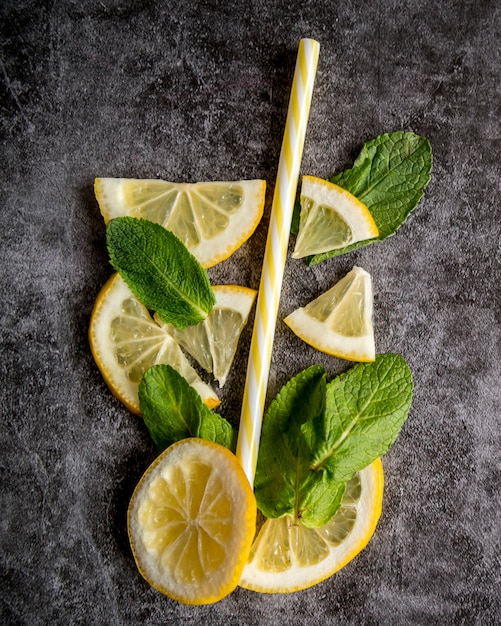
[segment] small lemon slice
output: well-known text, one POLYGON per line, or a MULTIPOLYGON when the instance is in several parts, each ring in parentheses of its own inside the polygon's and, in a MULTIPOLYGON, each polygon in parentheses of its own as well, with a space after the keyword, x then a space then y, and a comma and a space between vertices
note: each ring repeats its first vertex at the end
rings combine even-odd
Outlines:
POLYGON ((208 268, 226 259, 234 252, 252 235, 263 214, 266 184, 263 180, 224 182, 175 183, 161 180, 109 178, 96 178, 95 183, 95 194, 105 221, 121 216, 141 217, 159 223, 176 234, 202 265, 208 268))
POLYGON ((92 354, 106 382, 115 396, 125 404, 133 413, 140 414, 138 388, 144 372, 154 364, 169 364, 178 371, 199 393, 206 404, 212 408, 219 404, 219 399, 211 387, 204 383, 188 362, 180 347, 168 333, 164 325, 156 324, 147 309, 137 300, 119 274, 114 274, 104 286, 98 295, 92 312, 89 330, 89 337, 92 354))
POLYGON ((308 588, 328 578, 347 564, 366 546, 375 531, 382 509, 384 478, 381 461, 377 459, 374 463, 358 473, 348 482, 341 507, 332 519, 325 525, 318 528, 307 528, 301 524, 294 524, 290 516, 274 519, 266 519, 260 529, 252 546, 250 556, 239 583, 242 587, 264 593, 289 593, 308 588))
POLYGON ((363 269, 355 266, 347 275, 326 292, 302 308, 297 309, 283 320, 298 337, 316 349, 331 355, 348 360, 369 362, 375 360, 375 345, 372 321, 373 301, 372 283, 370 275, 363 269))
POLYGON ((303 176, 300 197, 301 206, 300 223, 294 251, 292 257, 297 258, 318 254, 345 247, 357 242, 378 237, 378 228, 368 208, 353 195, 339 186, 322 179, 311 176, 303 176))
POLYGON ((233 285, 213 286, 216 302, 213 308, 205 320, 199 324, 187 327, 181 330, 169 325, 167 330, 181 346, 208 372, 212 372, 221 388, 225 382, 234 358, 241 333, 246 323, 257 293, 254 289, 233 285))
POLYGON ((135 489, 128 510, 128 531, 132 549, 139 571, 152 587, 172 598, 186 604, 197 605, 216 602, 226 596, 237 586, 248 557, 255 531, 256 517, 256 502, 251 487, 236 457, 224 447, 202 439, 188 438, 170 446, 150 466, 135 489))

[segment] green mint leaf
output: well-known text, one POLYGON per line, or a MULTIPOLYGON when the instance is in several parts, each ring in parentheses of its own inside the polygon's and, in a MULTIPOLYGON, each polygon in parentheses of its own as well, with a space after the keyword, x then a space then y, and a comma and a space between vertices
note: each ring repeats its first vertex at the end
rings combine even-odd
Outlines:
POLYGON ((386 354, 377 356, 375 362, 358 364, 332 381, 327 385, 325 417, 323 423, 323 443, 318 446, 312 466, 314 470, 327 470, 335 481, 343 482, 349 480, 355 472, 361 470, 387 451, 394 441, 407 417, 412 401, 413 386, 411 370, 400 355, 386 354))
POLYGON ((180 328, 199 323, 207 316, 216 301, 206 272, 184 245, 174 234, 160 225, 145 219, 128 217, 120 217, 111 220, 107 226, 107 246, 112 266, 118 271, 136 297, 148 308, 156 312, 163 321, 180 328))
MULTIPOLYGON (((384 134, 364 144, 352 168, 332 177, 330 181, 342 187, 351 193, 367 206, 379 228, 379 237, 355 243, 349 246, 309 257, 308 262, 311 266, 325 260, 385 239, 394 234, 405 221, 418 204, 431 177, 432 163, 432 151, 428 140, 411 132, 398 131, 390 134, 384 134)), ((293 223, 298 227, 297 216, 293 223)))
POLYGON ((159 452, 176 442, 187 437, 199 437, 213 441, 235 451, 237 434, 235 429, 224 418, 210 410, 203 402, 199 394, 175 369, 168 365, 155 365, 146 371, 139 386, 139 402, 144 421, 153 440, 159 452))
POLYGON ((319 434, 312 427, 325 412, 325 370, 320 366, 312 366, 291 379, 281 390, 270 406, 264 418, 254 485, 258 506, 267 517, 276 518, 288 514, 299 517, 303 508, 302 496, 313 492, 316 480, 313 472, 309 468, 314 458, 319 434))
POLYGON ((348 190, 367 206, 374 218, 379 230, 378 240, 382 240, 393 234, 418 204, 430 180, 432 167, 432 156, 431 145, 427 139, 410 132, 399 131, 389 134, 384 134, 365 144, 352 169, 333 177, 330 181, 348 190))
POLYGON ((337 482, 333 476, 327 471, 322 469, 320 472, 308 472, 308 480, 304 482, 303 493, 301 494, 300 503, 299 518, 304 526, 311 528, 316 528, 324 525, 328 523, 340 508, 347 484, 343 482, 337 482))
POLYGON ((271 404, 264 418, 254 487, 258 506, 267 517, 276 518, 288 514, 308 527, 317 527, 329 522, 340 506, 346 483, 356 473, 386 452, 397 436, 410 408, 412 396, 412 376, 404 359, 397 355, 377 355, 375 362, 359 364, 326 385, 324 368, 314 365, 296 376, 285 385, 271 404))

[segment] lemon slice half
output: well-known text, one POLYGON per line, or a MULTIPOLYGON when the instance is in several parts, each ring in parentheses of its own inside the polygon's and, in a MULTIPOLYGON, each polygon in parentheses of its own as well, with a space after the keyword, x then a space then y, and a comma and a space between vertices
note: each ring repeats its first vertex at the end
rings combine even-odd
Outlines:
POLYGON ((303 176, 300 197, 301 208, 299 229, 292 258, 300 258, 321 253, 348 246, 354 243, 378 237, 378 228, 368 208, 352 194, 339 186, 322 179, 311 176, 303 176))
POLYGON ((161 180, 110 178, 96 178, 94 187, 95 194, 105 221, 121 216, 141 217, 159 223, 172 232, 182 241, 203 267, 208 268, 226 259, 234 252, 252 235, 263 214, 266 184, 264 180, 254 180, 227 182, 174 183, 161 180))
POLYGON ((372 320, 373 302, 372 281, 369 273, 356 265, 350 272, 330 289, 304 307, 297 309, 283 320, 298 337, 319 351, 347 360, 367 362, 375 361, 375 344, 372 320))
POLYGON ((186 604, 196 605, 216 602, 226 596, 237 586, 246 562, 255 532, 256 516, 256 501, 248 481, 236 457, 224 447, 202 439, 188 438, 170 446, 150 466, 135 489, 128 510, 128 531, 132 549, 139 571, 152 587, 172 598, 186 604))
POLYGON ((318 528, 307 528, 301 524, 293 524, 290 516, 274 519, 266 519, 258 532, 251 549, 249 560, 245 567, 239 585, 245 588, 264 593, 289 593, 308 588, 328 578, 347 564, 366 546, 375 531, 382 509, 384 477, 381 461, 377 459, 374 463, 358 473, 348 482, 341 507, 332 519, 326 524, 318 528))
POLYGON ((235 285, 212 286, 216 300, 215 305, 205 320, 198 324, 181 329, 169 325, 168 330, 178 343, 208 372, 212 372, 221 388, 225 382, 234 358, 241 333, 246 324, 257 293, 256 290, 235 285))
POLYGON ((208 406, 212 408, 219 404, 219 399, 211 387, 202 381, 185 356, 176 341, 169 335, 164 325, 157 324, 148 311, 132 293, 118 273, 110 278, 98 295, 92 312, 89 330, 89 337, 92 354, 101 373, 114 395, 134 413, 140 415, 138 392, 139 384, 145 371, 154 364, 169 364, 179 372, 197 391, 208 406))

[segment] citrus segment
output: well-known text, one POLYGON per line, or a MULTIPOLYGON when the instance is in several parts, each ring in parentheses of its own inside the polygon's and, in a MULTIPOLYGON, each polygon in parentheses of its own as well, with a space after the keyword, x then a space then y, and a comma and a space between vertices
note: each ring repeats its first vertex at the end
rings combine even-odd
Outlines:
POLYGON ((239 585, 245 588, 265 593, 288 593, 308 588, 328 578, 347 564, 366 546, 374 532, 382 510, 384 478, 381 460, 377 459, 374 463, 358 473, 348 482, 341 507, 332 519, 326 524, 318 528, 307 528, 300 523, 294 524, 291 516, 274 519, 266 519, 259 530, 252 546, 248 563, 244 569, 239 585))
POLYGON ((226 259, 252 235, 263 214, 266 183, 262 180, 223 182, 175 183, 161 180, 110 178, 96 178, 95 183, 95 194, 105 221, 121 216, 141 217, 159 223, 176 234, 202 265, 207 268, 226 259))
POLYGON ((373 300, 372 284, 370 274, 361 268, 355 266, 350 272, 330 289, 304 307, 297 309, 283 320, 298 337, 319 351, 344 359, 369 362, 375 360, 375 349, 374 334, 372 322, 373 300))
POLYGON ((89 331, 89 338, 92 353, 100 371, 111 390, 133 413, 140 414, 138 387, 144 373, 151 366, 157 364, 169 364, 179 372, 200 394, 204 402, 212 408, 220 403, 213 389, 203 382, 184 356, 179 346, 166 330, 165 325, 155 323, 148 311, 133 294, 118 273, 112 276, 102 289, 97 298, 92 312, 89 331))
POLYGON ((183 348, 208 372, 212 372, 221 388, 225 382, 236 352, 239 339, 242 331, 246 323, 256 296, 256 291, 252 289, 235 285, 213 286, 216 302, 213 308, 205 320, 199 324, 181 329, 168 325, 168 331, 183 348))
POLYGON ((236 457, 224 447, 202 439, 188 438, 170 446, 150 466, 135 489, 128 510, 128 531, 132 549, 139 571, 152 587, 178 601, 194 605, 216 602, 230 593, 237 585, 246 562, 255 532, 256 512, 255 498, 245 475, 236 457))
POLYGON ((378 228, 368 208, 353 195, 339 186, 322 179, 311 176, 303 176, 300 198, 301 208, 299 229, 294 251, 292 257, 298 258, 321 253, 348 246, 356 242, 374 238, 378 236, 378 228))

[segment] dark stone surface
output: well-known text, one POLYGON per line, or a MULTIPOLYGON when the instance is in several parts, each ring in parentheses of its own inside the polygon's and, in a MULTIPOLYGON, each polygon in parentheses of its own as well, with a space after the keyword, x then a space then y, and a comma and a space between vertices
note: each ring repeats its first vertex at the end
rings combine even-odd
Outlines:
MULTIPOLYGON (((500 623, 500 414, 500 252, 499 165, 500 5, 494 0, 357 2, 236 0, 203 2, 135 0, 3 1, 0 8, 1 42, 2 205, 1 210, 1 524, 1 624, 207 624, 492 625, 500 623), (218 605, 188 609, 149 589, 136 570, 126 536, 125 512, 133 487, 156 453, 142 424, 113 398, 95 366, 86 340, 92 302, 111 271, 105 250, 104 227, 92 190, 94 176, 159 177, 175 180, 265 178, 269 184, 268 216, 297 46, 304 35, 320 40, 321 54, 301 171, 325 177, 351 165, 363 142, 383 132, 409 129, 430 139, 434 153, 434 176, 417 211, 392 239, 310 269, 289 259, 280 311, 282 316, 320 294, 356 264, 374 276, 376 349, 405 355, 414 373, 416 388, 412 412, 396 444, 384 459, 386 487, 382 519, 369 546, 337 576, 309 590, 291 596, 265 596, 239 589, 218 605)), ((273 394, 293 374, 314 362, 323 363, 331 376, 350 365, 309 349, 278 323, 269 394, 273 394)), ((210 271, 212 282, 234 282, 257 288, 267 219, 252 238, 231 259, 210 271)), ((237 425, 250 332, 245 333, 234 369, 222 395, 225 411, 237 425)))

